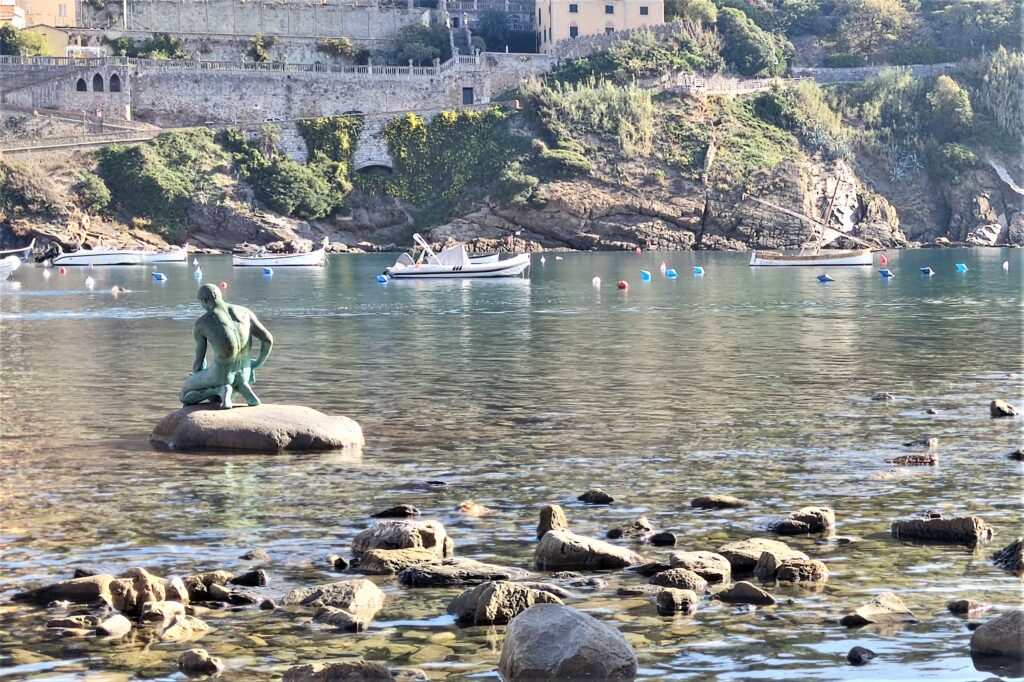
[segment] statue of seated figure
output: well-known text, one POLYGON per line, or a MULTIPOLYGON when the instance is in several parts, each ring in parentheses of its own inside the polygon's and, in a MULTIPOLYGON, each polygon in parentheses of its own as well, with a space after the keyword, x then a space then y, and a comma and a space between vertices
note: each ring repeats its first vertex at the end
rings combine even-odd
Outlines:
POLYGON ((198 299, 207 312, 196 321, 194 328, 196 351, 192 372, 181 389, 180 400, 186 406, 219 399, 222 409, 232 409, 231 396, 236 389, 251 407, 262 403, 251 387, 255 380, 254 370, 262 367, 271 351, 274 338, 250 310, 242 306, 227 304, 219 288, 209 283, 199 287, 198 299), (251 359, 252 337, 259 339, 261 343, 258 359, 251 359), (212 351, 209 365, 206 359, 208 346, 212 351))

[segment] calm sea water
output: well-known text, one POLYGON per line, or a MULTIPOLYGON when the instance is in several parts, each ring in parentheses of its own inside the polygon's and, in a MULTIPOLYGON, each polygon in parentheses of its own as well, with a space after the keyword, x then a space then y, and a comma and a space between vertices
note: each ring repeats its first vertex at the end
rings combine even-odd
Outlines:
MULTIPOLYGON (((44 279, 41 268, 27 267, 0 288, 2 434, 1 676, 40 679, 173 678, 181 646, 54 639, 45 632, 46 611, 6 602, 18 589, 67 576, 76 564, 116 571, 138 564, 162 575, 247 566, 237 557, 255 547, 271 552, 270 585, 259 591, 279 599, 291 587, 341 579, 323 563, 328 553, 344 554, 373 511, 404 501, 445 524, 460 556, 524 567, 530 566, 538 507, 562 503, 576 532, 603 537, 606 530, 642 514, 679 537, 679 549, 712 549, 729 540, 762 535, 766 520, 808 504, 832 504, 845 544, 801 537, 790 544, 827 563, 833 575, 825 588, 773 587, 781 605, 751 612, 705 601, 694 618, 660 618, 648 599, 617 597, 613 588, 642 581, 631 573, 608 574, 609 589, 576 592, 568 602, 621 629, 636 647, 643 677, 654 679, 986 679, 969 657, 967 623, 944 610, 947 599, 972 598, 1005 609, 1021 602, 1021 581, 991 565, 987 556, 1022 532, 1021 465, 1006 458, 1021 442, 1020 420, 991 420, 990 399, 1022 400, 1022 251, 926 250, 890 253, 891 281, 871 269, 833 268, 834 284, 819 284, 812 269, 751 269, 743 254, 548 254, 528 280, 375 284, 374 277, 394 256, 334 256, 323 270, 234 270, 226 257, 199 257, 206 281, 228 282, 227 298, 254 309, 275 335, 275 349, 255 388, 266 402, 298 403, 360 420, 368 443, 361 453, 265 456, 173 454, 150 450, 147 433, 175 402, 193 354, 190 325, 200 313, 191 266, 162 266, 170 281, 156 284, 145 268, 76 269, 44 279), (890 521, 931 510, 982 516, 998 533, 991 548, 899 543, 888 535, 890 521), (850 631, 835 624, 840 616, 888 589, 900 594, 921 620, 916 625, 850 631), (940 439, 940 465, 885 474, 903 442, 926 435, 940 439), (753 499, 756 507, 720 512, 690 510, 690 498, 713 491, 753 499), (864 669, 847 666, 844 653, 857 643, 881 654, 864 669), (611 507, 582 506, 575 497, 595 485, 617 498, 611 507), (493 508, 489 516, 468 519, 454 509, 469 498, 493 508), (663 259, 681 275, 671 282, 657 272, 663 259), (870 401, 877 390, 894 393, 893 403, 870 401), (631 281, 628 293, 613 287, 618 278, 631 281), (640 269, 653 271, 653 282, 641 283, 640 269), (114 299, 114 283, 133 291, 114 299)), ((503 628, 457 628, 443 610, 459 590, 407 590, 388 578, 375 578, 390 599, 366 633, 340 634, 297 611, 226 610, 204 616, 215 630, 198 644, 223 657, 234 679, 269 679, 296 662, 350 655, 424 668, 435 679, 495 679, 503 628)), ((666 560, 670 549, 642 547, 645 558, 666 560)))

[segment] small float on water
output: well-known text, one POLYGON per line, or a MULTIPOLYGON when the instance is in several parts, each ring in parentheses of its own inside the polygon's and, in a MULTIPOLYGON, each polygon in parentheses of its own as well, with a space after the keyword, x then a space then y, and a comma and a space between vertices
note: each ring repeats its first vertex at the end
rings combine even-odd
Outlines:
POLYGON ((269 253, 262 247, 255 255, 249 256, 233 254, 232 259, 232 265, 240 267, 261 267, 265 269, 272 267, 303 266, 322 266, 326 258, 326 250, 329 243, 329 238, 325 237, 319 248, 310 252, 300 253, 269 253))
POLYGON ((457 244, 435 253, 427 242, 417 233, 413 235, 416 246, 412 253, 404 253, 396 260, 395 264, 386 268, 383 274, 392 279, 437 279, 452 278, 465 279, 515 277, 524 276, 530 266, 530 254, 517 254, 502 260, 498 254, 486 254, 486 260, 474 260, 466 251, 464 244, 457 244), (412 257, 418 249, 420 253, 417 258, 412 257))
POLYGON ((5 281, 21 266, 22 261, 18 256, 8 255, 9 256, 0 257, 0 281, 5 281))
POLYGON ((146 265, 158 263, 187 263, 187 254, 188 242, 184 245, 163 251, 149 251, 142 249, 97 248, 93 249, 82 249, 69 253, 63 253, 60 247, 56 245, 41 258, 48 261, 55 266, 99 266, 122 265, 146 265))
POLYGON ((873 251, 882 251, 876 246, 829 226, 835 199, 841 182, 837 182, 829 202, 825 217, 822 221, 777 205, 756 197, 749 197, 756 202, 775 209, 781 212, 814 225, 817 239, 813 245, 804 245, 795 255, 776 251, 754 250, 748 265, 755 266, 873 266, 873 251), (864 247, 859 249, 845 250, 823 248, 838 238, 844 238, 864 247))

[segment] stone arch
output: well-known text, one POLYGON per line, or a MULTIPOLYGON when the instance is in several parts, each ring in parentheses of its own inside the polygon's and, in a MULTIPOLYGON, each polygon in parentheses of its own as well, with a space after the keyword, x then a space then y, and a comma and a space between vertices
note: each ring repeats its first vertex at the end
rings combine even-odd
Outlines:
POLYGON ((102 75, 96 72, 92 80, 92 90, 95 92, 104 92, 104 83, 102 75))
POLYGON ((121 80, 118 74, 114 73, 109 77, 108 82, 109 92, 113 93, 117 92, 121 92, 121 80))
POLYGON ((86 92, 88 89, 87 84, 84 78, 78 78, 76 85, 76 92, 86 92))

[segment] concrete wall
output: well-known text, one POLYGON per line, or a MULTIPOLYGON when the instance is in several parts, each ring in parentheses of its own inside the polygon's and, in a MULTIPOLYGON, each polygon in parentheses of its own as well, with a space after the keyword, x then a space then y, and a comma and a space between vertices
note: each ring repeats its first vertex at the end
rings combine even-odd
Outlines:
MULTIPOLYGON (((55 109, 93 116, 99 114, 104 118, 110 120, 130 118, 131 71, 126 68, 104 67, 51 70, 38 71, 36 81, 27 80, 25 85, 0 94, 0 102, 11 106, 35 109, 55 109), (116 73, 121 84, 121 92, 109 92, 110 77, 116 73), (103 82, 103 91, 94 90, 94 78, 98 74, 103 82), (78 79, 85 80, 86 91, 77 91, 78 79)), ((0 81, 10 74, 22 77, 27 73, 3 66, 0 70, 0 81)))
MULTIPOLYGON (((127 30, 176 33, 204 33, 246 35, 254 34, 373 39, 389 39, 402 27, 409 24, 429 22, 429 10, 410 7, 405 2, 398 6, 380 6, 375 3, 303 2, 292 0, 251 0, 244 2, 236 0, 129 0, 127 30)), ((98 12, 79 0, 79 25, 88 28, 123 28, 118 6, 98 12)))

